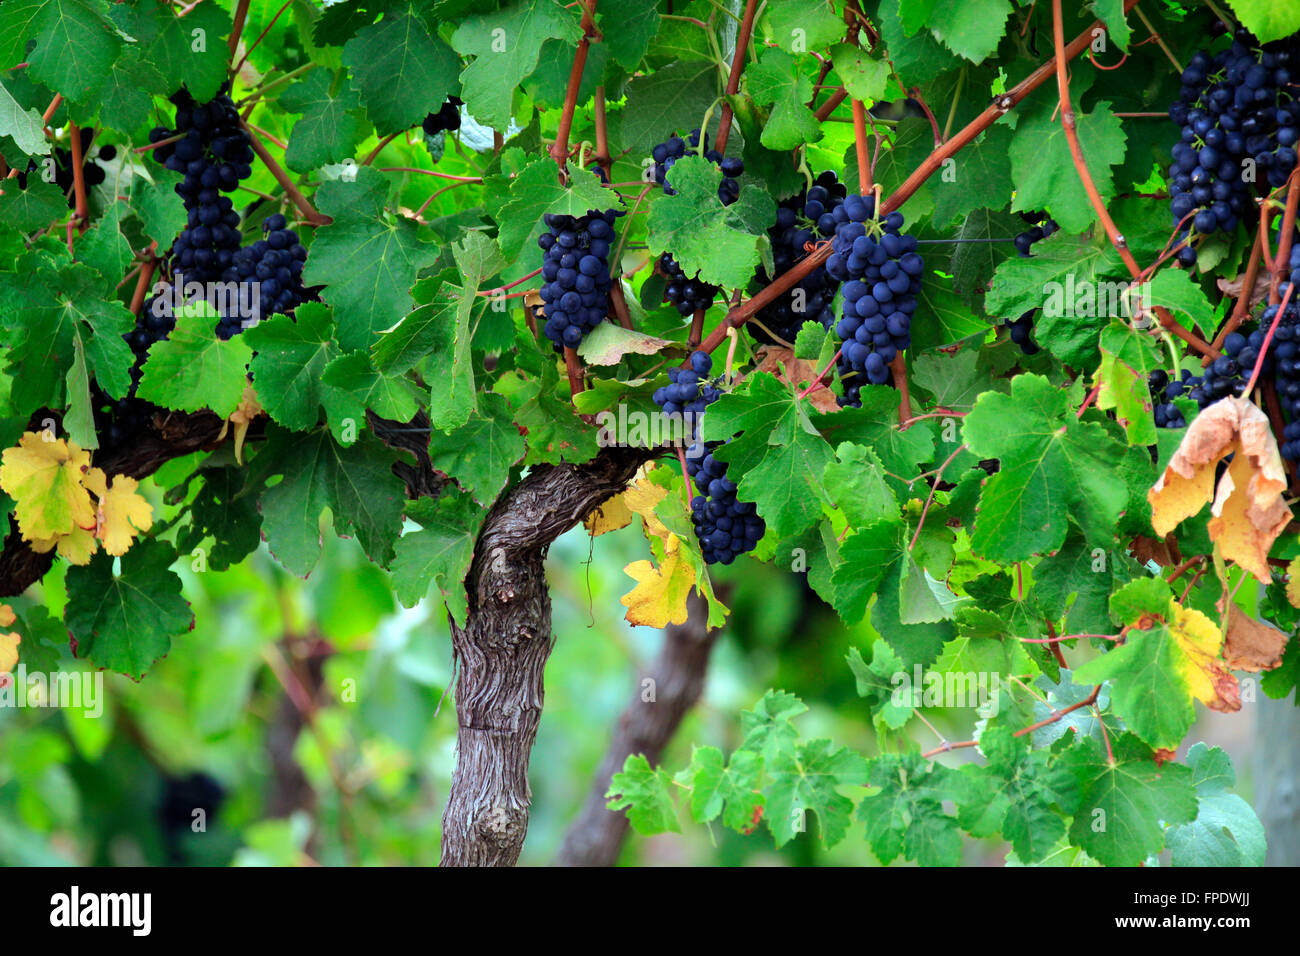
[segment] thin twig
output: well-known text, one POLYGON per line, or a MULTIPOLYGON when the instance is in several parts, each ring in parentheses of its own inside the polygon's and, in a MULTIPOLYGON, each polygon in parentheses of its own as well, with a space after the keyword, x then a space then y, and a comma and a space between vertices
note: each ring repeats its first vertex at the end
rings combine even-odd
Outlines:
POLYGON ((735 48, 726 87, 715 147, 721 153, 725 152, 732 121, 732 110, 729 99, 738 93, 739 83, 752 34, 754 21, 758 5, 757 0, 747 0, 743 17, 737 35, 735 48))

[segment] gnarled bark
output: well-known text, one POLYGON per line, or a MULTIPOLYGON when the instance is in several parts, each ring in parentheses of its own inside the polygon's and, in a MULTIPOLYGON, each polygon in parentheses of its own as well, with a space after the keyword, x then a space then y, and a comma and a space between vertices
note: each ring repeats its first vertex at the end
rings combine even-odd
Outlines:
POLYGON ((543 669, 552 647, 551 610, 543 564, 550 543, 619 491, 653 452, 644 449, 608 448, 587 464, 537 467, 496 502, 480 531, 467 582, 469 609, 465 628, 452 625, 453 648, 461 667, 456 689, 458 759, 443 820, 442 864, 452 866, 511 866, 517 861, 526 831, 531 800, 528 767, 543 704, 543 669))

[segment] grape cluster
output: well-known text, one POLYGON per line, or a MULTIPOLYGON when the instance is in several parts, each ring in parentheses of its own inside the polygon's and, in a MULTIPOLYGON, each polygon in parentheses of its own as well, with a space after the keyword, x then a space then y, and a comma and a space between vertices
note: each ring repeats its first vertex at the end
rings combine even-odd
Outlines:
POLYGON ((834 211, 836 230, 826 268, 831 277, 842 282, 842 315, 835 328, 841 343, 840 372, 853 383, 846 386, 845 404, 856 404, 858 390, 864 378, 872 384, 885 384, 891 379, 889 366, 897 354, 910 346, 910 329, 924 270, 924 261, 917 251, 917 238, 901 232, 905 218, 897 211, 888 214, 883 220, 876 217, 873 197, 853 195, 834 211))
POLYGON ((1270 305, 1261 313, 1260 326, 1264 329, 1270 328, 1277 315, 1281 299, 1285 297, 1289 288, 1293 290, 1285 312, 1278 321, 1268 356, 1274 360, 1274 380, 1280 404, 1289 421, 1284 427, 1280 452, 1289 461, 1300 461, 1300 304, 1295 300, 1300 291, 1300 244, 1292 246, 1288 262, 1289 276, 1279 287, 1279 305, 1270 305))
POLYGON ((432 112, 425 117, 421 124, 423 132, 430 137, 436 136, 439 132, 459 130, 461 123, 460 107, 463 105, 461 99, 451 95, 436 113, 432 112))
POLYGON ((181 140, 156 147, 152 155, 169 169, 183 174, 183 180, 175 187, 187 210, 187 226, 172 244, 171 255, 173 272, 181 274, 189 281, 214 282, 229 268, 240 245, 239 218, 231 200, 220 193, 233 191, 250 173, 254 153, 230 97, 223 93, 207 103, 198 104, 184 88, 170 99, 177 106, 174 131, 161 127, 151 130, 150 141, 157 143, 180 135, 181 140))
MULTIPOLYGON (((687 275, 669 252, 663 252, 657 263, 658 270, 667 280, 664 297, 684 316, 709 308, 717 295, 719 287, 687 275)), ((676 193, 667 182, 667 172, 676 161, 687 154, 688 141, 675 135, 667 141, 654 147, 652 151, 655 179, 667 196, 676 193)), ((706 134, 704 157, 721 167, 724 175, 718 190, 719 197, 725 206, 735 202, 739 196, 739 187, 735 178, 744 172, 744 164, 739 158, 726 158, 719 151, 707 149, 708 139, 706 134)), ((689 135, 689 146, 692 151, 699 149, 700 129, 695 129, 689 135)))
POLYGON ((704 134, 702 151, 700 147, 701 130, 695 128, 686 140, 675 134, 665 142, 657 145, 652 150, 655 182, 661 186, 665 195, 674 195, 675 191, 668 183, 667 176, 674 163, 685 156, 687 152, 700 153, 708 160, 718 165, 724 175, 717 190, 722 203, 729 205, 738 199, 740 190, 736 178, 744 173, 743 160, 733 157, 724 157, 720 151, 708 149, 708 135, 704 134))
MULTIPOLYGON (((1213 54, 1203 51, 1196 53, 1183 73, 1179 99, 1169 109, 1170 118, 1182 128, 1179 142, 1172 149, 1171 209, 1175 223, 1194 213, 1191 224, 1197 236, 1220 230, 1231 232, 1251 205, 1251 183, 1243 175, 1244 161, 1252 161, 1259 180, 1274 188, 1284 184, 1297 160, 1296 144, 1300 134, 1300 78, 1291 73, 1300 60, 1300 34, 1261 46, 1245 28, 1237 30, 1230 47, 1213 54)), ((1196 264, 1196 251, 1189 245, 1178 251, 1178 261, 1188 268, 1196 264)), ((1190 235, 1185 226, 1178 238, 1190 235)))
MULTIPOLYGON (((1021 213, 1021 217, 1032 227, 1016 235, 1013 241, 1020 257, 1032 257, 1031 247, 1037 242, 1051 235, 1060 227, 1044 213, 1021 213)), ((1003 323, 1014 343, 1019 346, 1024 355, 1035 355, 1040 350, 1032 338, 1033 322, 1037 309, 1030 309, 1015 320, 1008 320, 1003 323)))
POLYGON ((1031 227, 1015 236, 1013 242, 1020 257, 1029 257, 1032 245, 1057 231, 1059 225, 1044 213, 1036 213, 1032 214, 1022 213, 1021 218, 1032 225, 1031 227))
POLYGON ((1187 425, 1183 414, 1173 402, 1176 397, 1182 396, 1200 381, 1186 369, 1182 370, 1180 379, 1171 380, 1166 371, 1159 369, 1150 373, 1148 383, 1153 400, 1153 414, 1157 428, 1182 428, 1187 425))
MULTIPOLYGON (((1267 332, 1263 327, 1244 331, 1234 331, 1225 337, 1221 355, 1206 367, 1199 377, 1184 368, 1178 379, 1173 379, 1163 370, 1152 371, 1148 383, 1155 401, 1154 412, 1157 428, 1181 428, 1187 423, 1172 401, 1181 395, 1195 402, 1202 409, 1226 397, 1242 395, 1259 356, 1267 332)), ((1277 336, 1261 367, 1261 378, 1274 375, 1274 356, 1283 364, 1300 354, 1300 336, 1289 329, 1285 337, 1277 336)))
MULTIPOLYGON (((810 242, 829 239, 834 235, 838 224, 837 212, 845 202, 846 190, 832 171, 825 171, 818 176, 810 188, 780 202, 775 223, 768 230, 774 261, 774 276, 769 276, 761 266, 756 277, 764 284, 785 273, 807 254, 805 247, 810 242)), ((777 339, 792 343, 805 322, 815 321, 828 329, 835 323, 832 305, 839 283, 822 264, 784 293, 763 307, 747 325, 753 338, 762 343, 778 344, 777 339)))
POLYGON ((703 281, 697 275, 693 278, 688 277, 669 252, 664 252, 659 258, 657 266, 659 272, 666 277, 665 298, 676 308, 680 315, 687 316, 710 307, 719 291, 719 287, 703 281))
POLYGON ((757 513, 753 503, 738 500, 736 483, 726 478, 727 464, 714 457, 713 452, 722 442, 702 443, 697 436, 698 420, 708 406, 722 394, 716 383, 708 381, 713 362, 707 352, 697 351, 691 355, 689 369, 674 369, 669 372, 670 385, 656 390, 652 399, 668 414, 689 414, 691 444, 686 454, 687 472, 699 492, 691 498, 692 522, 706 563, 729 564, 738 556, 754 549, 766 530, 765 522, 757 513))
POLYGON ((240 311, 228 312, 222 316, 217 328, 217 336, 227 340, 253 322, 277 313, 290 314, 306 297, 301 275, 307 253, 296 232, 287 228, 286 216, 276 213, 262 222, 264 237, 237 251, 231 264, 222 276, 223 281, 252 285, 255 301, 248 302, 251 308, 243 315, 240 311))
POLYGON ((1024 355, 1035 355, 1040 349, 1032 339, 1033 321, 1037 309, 1030 309, 1022 314, 1018 319, 1004 323, 1012 341, 1019 346, 1024 355))
POLYGON ((577 348, 585 334, 595 328, 609 312, 609 295, 612 284, 608 260, 614 234, 613 225, 621 212, 616 210, 592 211, 581 217, 547 213, 543 219, 549 230, 538 238, 538 244, 544 252, 542 271, 544 282, 540 291, 544 304, 545 334, 558 350, 564 347, 577 348))
MULTIPOLYGON (((54 166, 54 184, 67 194, 69 208, 75 208, 75 195, 71 192, 75 179, 73 158, 71 152, 61 148, 54 148, 52 155, 54 166)), ((95 134, 92 128, 80 128, 79 137, 83 158, 83 182, 88 186, 99 185, 106 180, 106 172, 88 155, 95 134)), ((16 174, 15 179, 20 190, 25 190, 30 175, 40 169, 38 161, 34 158, 29 160, 26 170, 16 174)), ((104 162, 112 161, 116 156, 116 147, 104 144, 97 152, 97 159, 104 162)))

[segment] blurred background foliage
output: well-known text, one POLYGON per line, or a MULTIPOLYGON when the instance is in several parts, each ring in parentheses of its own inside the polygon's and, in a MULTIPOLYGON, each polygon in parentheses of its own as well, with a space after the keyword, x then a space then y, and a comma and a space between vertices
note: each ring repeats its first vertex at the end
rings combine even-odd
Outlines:
MULTIPOLYGON (((200 555, 176 563, 198 623, 140 682, 105 673, 103 715, 93 719, 74 709, 0 708, 0 865, 435 865, 439 857, 440 821, 453 768, 456 719, 453 697, 442 698, 453 675, 446 611, 429 599, 408 611, 395 604, 387 574, 367 562, 356 543, 325 528, 325 557, 306 581, 285 574, 263 548, 226 572, 206 570, 200 555), (193 825, 196 808, 204 811, 200 832, 193 825)), ((660 648, 662 632, 627 625, 618 599, 634 585, 622 568, 646 554, 638 522, 593 539, 579 526, 556 542, 548 560, 556 646, 546 671, 545 709, 531 767, 534 806, 521 864, 551 864, 589 789, 612 728, 660 648)), ((846 629, 796 573, 754 561, 714 570, 733 612, 713 652, 705 693, 663 755, 666 768, 684 767, 694 744, 732 748, 741 741, 740 714, 772 687, 796 693, 812 708, 798 723, 806 738, 824 736, 871 755, 879 745, 844 657, 853 646, 869 657, 874 636, 868 623, 846 629)), ((683 832, 649 839, 630 835, 620 860, 625 864, 758 865, 875 864, 860 833, 826 852, 812 828, 778 852, 763 829, 748 837, 684 822, 683 832)), ((1251 800, 1250 707, 1241 715, 1206 717, 1187 742, 1204 739, 1230 750, 1241 776, 1239 792, 1251 800)), ((42 613, 59 614, 64 600, 60 567, 13 605, 29 624, 43 621, 50 643, 68 644, 62 625, 42 613)), ((927 720, 950 740, 970 736, 972 711, 926 711, 927 720)), ((145 486, 164 517, 173 513, 158 489, 173 486, 195 461, 179 460, 145 486)), ((967 845, 966 863, 1001 865, 1006 846, 992 841, 967 845)), ((921 720, 905 727, 926 748, 938 742, 921 720)), ((959 763, 971 750, 944 758, 959 763)))

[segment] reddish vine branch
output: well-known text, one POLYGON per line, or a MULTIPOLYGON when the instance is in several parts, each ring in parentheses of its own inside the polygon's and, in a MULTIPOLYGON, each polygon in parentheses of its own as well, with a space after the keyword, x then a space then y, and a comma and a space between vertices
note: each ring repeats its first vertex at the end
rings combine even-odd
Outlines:
POLYGON ((579 91, 591 41, 594 33, 594 17, 597 0, 580 0, 583 12, 581 22, 582 35, 578 43, 566 91, 566 96, 557 132, 556 140, 551 149, 551 155, 560 168, 561 176, 564 177, 568 153, 568 142, 572 127, 579 91))
MULTIPOLYGON (((1064 41, 1061 0, 1053 0, 1053 31, 1060 120, 1079 179, 1112 245, 1119 254, 1132 278, 1137 279, 1142 275, 1142 270, 1109 213, 1087 166, 1078 136, 1076 120, 1070 99, 1066 49, 1064 41)), ((1160 305, 1153 309, 1163 327, 1203 354, 1217 357, 1219 351, 1203 341, 1192 332, 1182 327, 1168 310, 1160 305)))
POLYGON ((266 166, 286 194, 303 215, 306 220, 316 226, 326 225, 332 222, 331 218, 318 212, 306 197, 296 186, 287 172, 267 149, 258 136, 247 124, 241 120, 241 125, 248 134, 251 147, 266 166))
MULTIPOLYGON (((1055 74, 1056 66, 1054 58, 1044 63, 1008 92, 997 97, 987 109, 929 155, 881 206, 881 213, 886 214, 899 208, 949 159, 1022 101, 1035 89, 1055 74)), ((730 328, 739 328, 751 317, 825 262, 831 253, 830 242, 824 242, 814 251, 751 298, 730 310, 725 318, 703 341, 701 349, 712 352, 724 341, 730 328)), ((1066 58, 1076 57, 1090 46, 1095 28, 1104 25, 1099 21, 1095 21, 1065 48, 1066 58)), ((1130 10, 1139 0, 1124 0, 1124 11, 1130 10)))
POLYGON ((756 0, 747 0, 746 6, 736 39, 736 45, 726 86, 715 147, 721 153, 725 151, 733 118, 733 111, 729 99, 738 93, 739 83, 753 30, 754 21, 758 4, 756 0))

